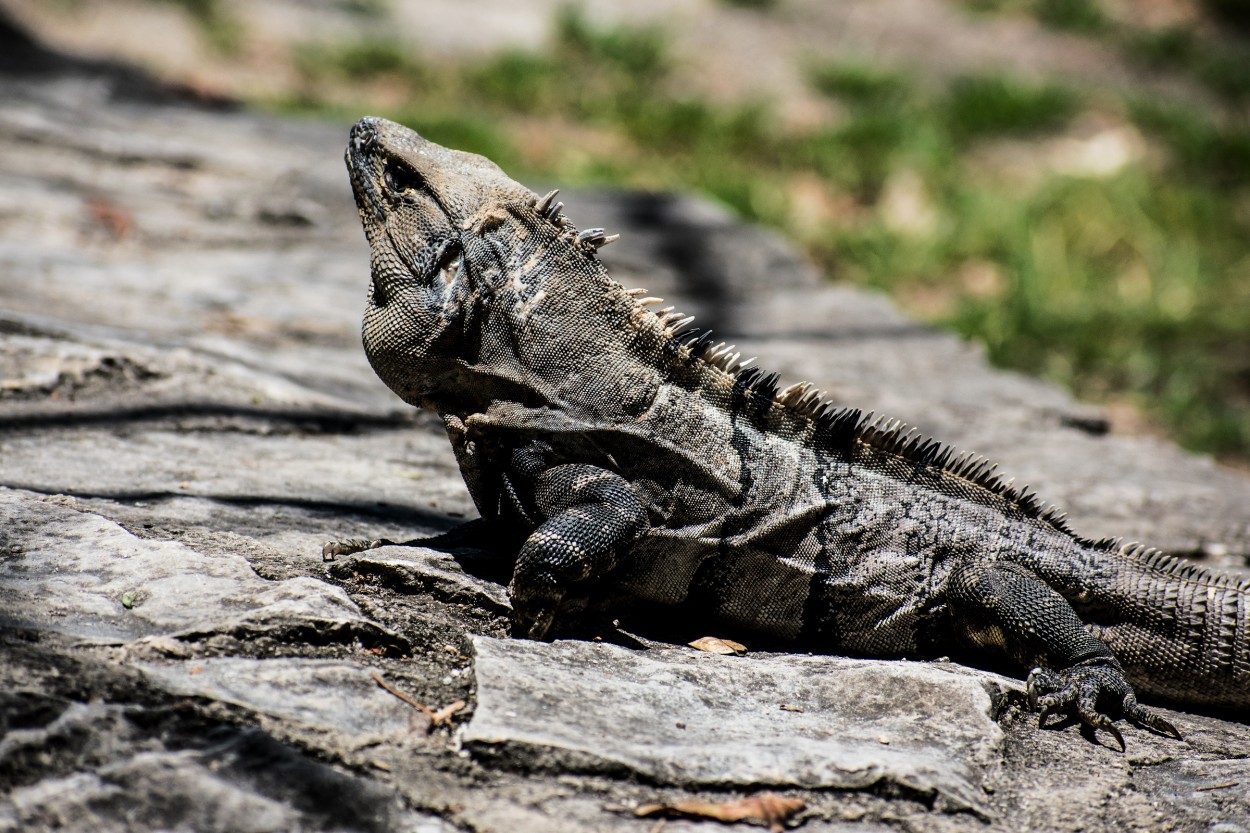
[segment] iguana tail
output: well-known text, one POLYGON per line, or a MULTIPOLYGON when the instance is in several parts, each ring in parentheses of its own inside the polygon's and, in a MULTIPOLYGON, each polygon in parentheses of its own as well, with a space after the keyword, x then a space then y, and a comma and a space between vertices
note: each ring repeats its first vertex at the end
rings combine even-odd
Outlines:
POLYGON ((1140 695, 1176 704, 1242 711, 1250 710, 1250 579, 1212 571, 1197 564, 1139 545, 1111 539, 1089 543, 1090 565, 1097 579, 1083 581, 1083 590, 1069 599, 1089 629, 1113 651, 1140 695))

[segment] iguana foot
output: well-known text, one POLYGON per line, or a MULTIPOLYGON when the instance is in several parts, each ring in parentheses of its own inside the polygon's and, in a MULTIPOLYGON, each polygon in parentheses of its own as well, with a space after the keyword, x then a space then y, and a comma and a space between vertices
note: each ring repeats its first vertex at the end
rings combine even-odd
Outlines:
POLYGON ((1136 725, 1179 739, 1181 735, 1173 725, 1157 713, 1139 704, 1131 687, 1119 666, 1102 663, 1075 666, 1059 671, 1035 668, 1028 675, 1027 688, 1032 707, 1040 709, 1039 726, 1044 728, 1051 714, 1066 712, 1096 733, 1100 728, 1115 738, 1123 752, 1126 748, 1125 740, 1107 712, 1120 715, 1136 725))
POLYGON ((329 542, 324 545, 322 551, 323 561, 328 562, 333 561, 337 556, 349 555, 384 546, 392 545, 395 543, 387 539, 345 539, 347 540, 329 542))
POLYGON ((553 638, 552 631, 555 620, 555 606, 532 606, 528 605, 523 608, 517 606, 514 599, 510 627, 510 631, 513 637, 543 641, 549 641, 553 638))

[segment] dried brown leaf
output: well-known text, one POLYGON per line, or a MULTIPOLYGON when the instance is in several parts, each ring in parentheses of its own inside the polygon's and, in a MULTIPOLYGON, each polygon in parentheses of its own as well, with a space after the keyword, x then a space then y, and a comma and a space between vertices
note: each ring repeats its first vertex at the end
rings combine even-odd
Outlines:
POLYGON ((92 223, 106 231, 113 239, 118 241, 126 239, 133 229, 134 219, 130 211, 119 203, 102 196, 95 196, 87 199, 84 205, 87 216, 92 223))
POLYGON ((727 823, 751 820, 763 821, 773 833, 784 831, 786 822, 806 806, 802 799, 784 797, 771 792, 766 792, 737 801, 725 802, 711 802, 695 800, 678 802, 673 804, 649 804, 638 807, 635 811, 635 816, 642 817, 659 815, 710 819, 727 823))
POLYGON ((746 646, 734 641, 710 636, 706 636, 689 643, 690 647, 707 652, 720 655, 744 655, 747 651, 746 646))

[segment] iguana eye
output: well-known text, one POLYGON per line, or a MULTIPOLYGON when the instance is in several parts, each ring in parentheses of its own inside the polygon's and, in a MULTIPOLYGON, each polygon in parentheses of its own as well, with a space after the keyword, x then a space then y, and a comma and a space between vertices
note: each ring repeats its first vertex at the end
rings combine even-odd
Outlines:
POLYGON ((384 169, 383 178, 387 188, 393 193, 401 194, 407 191, 421 190, 426 185, 423 177, 417 172, 408 166, 398 161, 389 161, 384 169))

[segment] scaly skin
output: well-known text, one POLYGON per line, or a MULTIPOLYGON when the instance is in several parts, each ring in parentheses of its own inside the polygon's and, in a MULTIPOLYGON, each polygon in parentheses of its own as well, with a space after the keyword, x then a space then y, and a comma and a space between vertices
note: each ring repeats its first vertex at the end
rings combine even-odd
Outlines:
MULTIPOLYGON (((1124 742, 1113 721, 1121 717, 1159 732, 1180 736, 1168 722, 1137 702, 1135 690, 1166 703, 1247 714, 1250 705, 1250 585, 1138 547, 1079 538, 1053 510, 999 480, 989 464, 850 409, 832 409, 806 384, 778 391, 775 378, 744 367, 737 354, 684 327, 690 322, 613 283, 595 255, 610 239, 598 228, 578 233, 550 194, 542 200, 481 157, 440 148, 393 122, 365 118, 352 129, 346 160, 372 256, 372 278, 363 328, 365 351, 378 376, 405 401, 440 414, 485 529, 518 545, 510 591, 516 635, 545 639, 595 618, 686 614, 773 645, 878 657, 960 655, 974 661, 997 654, 1030 669, 1029 695, 1043 716, 1065 713, 1124 742)), ((351 541, 326 546, 327 558, 382 543, 351 541)))

